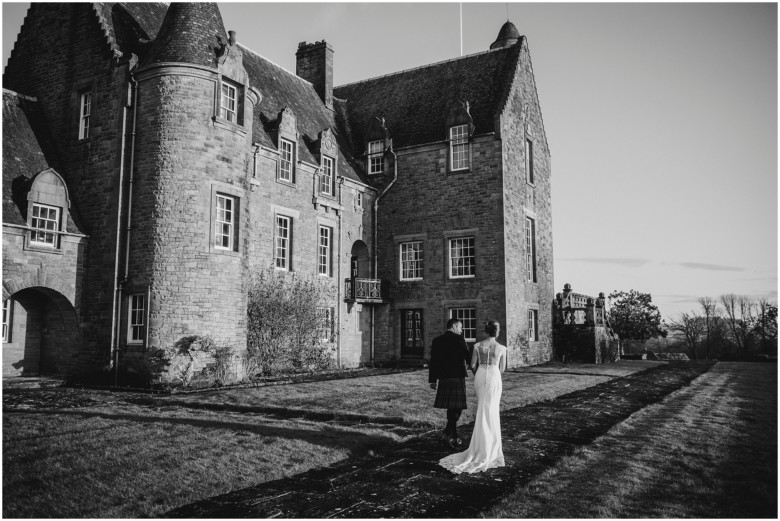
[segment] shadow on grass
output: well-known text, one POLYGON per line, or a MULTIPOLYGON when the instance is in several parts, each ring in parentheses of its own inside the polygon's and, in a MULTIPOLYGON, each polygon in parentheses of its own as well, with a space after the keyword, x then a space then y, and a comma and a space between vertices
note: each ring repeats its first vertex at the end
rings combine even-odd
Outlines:
POLYGON ((296 439, 303 442, 330 448, 339 448, 351 453, 358 447, 369 449, 379 449, 397 444, 398 440, 389 435, 374 435, 352 431, 346 432, 337 428, 337 426, 320 425, 316 428, 311 430, 290 428, 277 426, 248 424, 230 421, 222 421, 188 418, 146 416, 134 414, 118 414, 88 411, 68 410, 33 410, 35 411, 24 411, 28 414, 53 414, 82 417, 86 419, 92 418, 153 424, 165 423, 169 424, 190 426, 205 429, 228 430, 235 432, 242 432, 264 437, 278 437, 284 439, 296 439))

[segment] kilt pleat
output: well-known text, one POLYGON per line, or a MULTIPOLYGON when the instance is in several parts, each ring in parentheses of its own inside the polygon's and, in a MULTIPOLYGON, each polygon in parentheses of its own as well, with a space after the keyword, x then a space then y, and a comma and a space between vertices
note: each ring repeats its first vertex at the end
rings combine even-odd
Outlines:
POLYGON ((465 378, 446 378, 438 380, 437 392, 433 408, 454 409, 467 409, 467 403, 465 383, 465 378))

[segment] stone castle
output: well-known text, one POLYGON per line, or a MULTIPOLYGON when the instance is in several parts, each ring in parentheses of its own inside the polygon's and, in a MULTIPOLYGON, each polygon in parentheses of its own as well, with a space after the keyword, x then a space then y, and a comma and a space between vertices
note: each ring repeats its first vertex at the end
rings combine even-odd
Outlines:
POLYGON ((449 317, 461 318, 468 343, 481 340, 484 321, 500 320, 510 367, 541 363, 552 359, 553 262, 550 157, 526 38, 508 21, 484 52, 341 86, 333 86, 334 49, 325 41, 299 44, 295 75, 240 44, 233 32, 226 32, 218 6, 210 3, 32 3, 3 75, 3 375, 71 374, 142 361, 153 348, 171 346, 188 335, 207 335, 239 350, 247 348, 247 279, 260 269, 316 277, 331 286, 333 299, 319 304, 339 367, 390 362, 423 363, 449 317))

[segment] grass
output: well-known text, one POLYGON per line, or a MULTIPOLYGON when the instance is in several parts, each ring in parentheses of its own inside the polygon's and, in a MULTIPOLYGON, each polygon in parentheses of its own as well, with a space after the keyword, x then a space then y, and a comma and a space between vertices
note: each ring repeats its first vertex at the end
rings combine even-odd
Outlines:
MULTIPOLYGON (((206 407, 266 411, 284 409, 291 412, 342 415, 354 417, 363 416, 366 421, 391 418, 401 423, 427 429, 443 428, 446 421, 443 410, 431 408, 436 393, 429 387, 427 369, 405 373, 341 380, 325 381, 204 393, 193 395, 173 395, 159 399, 160 403, 206 407)), ((624 362, 603 365, 555 364, 510 370, 504 373, 501 409, 509 409, 553 398, 564 394, 659 365, 659 362, 624 362)), ((467 385, 468 408, 462 416, 462 424, 473 421, 476 410, 476 399, 471 381, 467 385)))
MULTIPOLYGON (((329 465, 350 457, 378 452, 410 435, 426 429, 444 427, 444 411, 431 408, 435 393, 427 385, 427 370, 380 376, 154 398, 152 405, 123 403, 120 395, 96 391, 93 396, 107 403, 70 408, 48 408, 3 414, 3 517, 155 517, 177 506, 329 465), (251 412, 269 407, 362 415, 367 419, 395 418, 406 423, 408 428, 357 422, 316 421, 251 412)), ((653 363, 628 362, 614 365, 554 365, 526 368, 505 373, 503 407, 514 407, 546 399, 650 367, 653 363)), ((470 406, 461 422, 471 422, 476 408, 473 387, 468 384, 470 406)))
POLYGON ((686 518, 777 517, 777 365, 771 364, 719 363, 687 387, 668 396, 663 402, 643 409, 612 429, 609 433, 565 458, 484 514, 488 518, 686 518))

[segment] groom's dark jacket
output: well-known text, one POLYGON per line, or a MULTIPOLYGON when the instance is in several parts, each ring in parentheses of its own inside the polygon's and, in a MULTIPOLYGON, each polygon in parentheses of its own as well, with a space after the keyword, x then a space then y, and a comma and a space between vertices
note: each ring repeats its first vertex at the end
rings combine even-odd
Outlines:
POLYGON ((433 340, 431 348, 431 355, 429 367, 429 383, 435 383, 437 380, 447 378, 467 378, 467 366, 469 365, 471 356, 467 343, 463 337, 447 330, 444 334, 437 337, 433 340))

